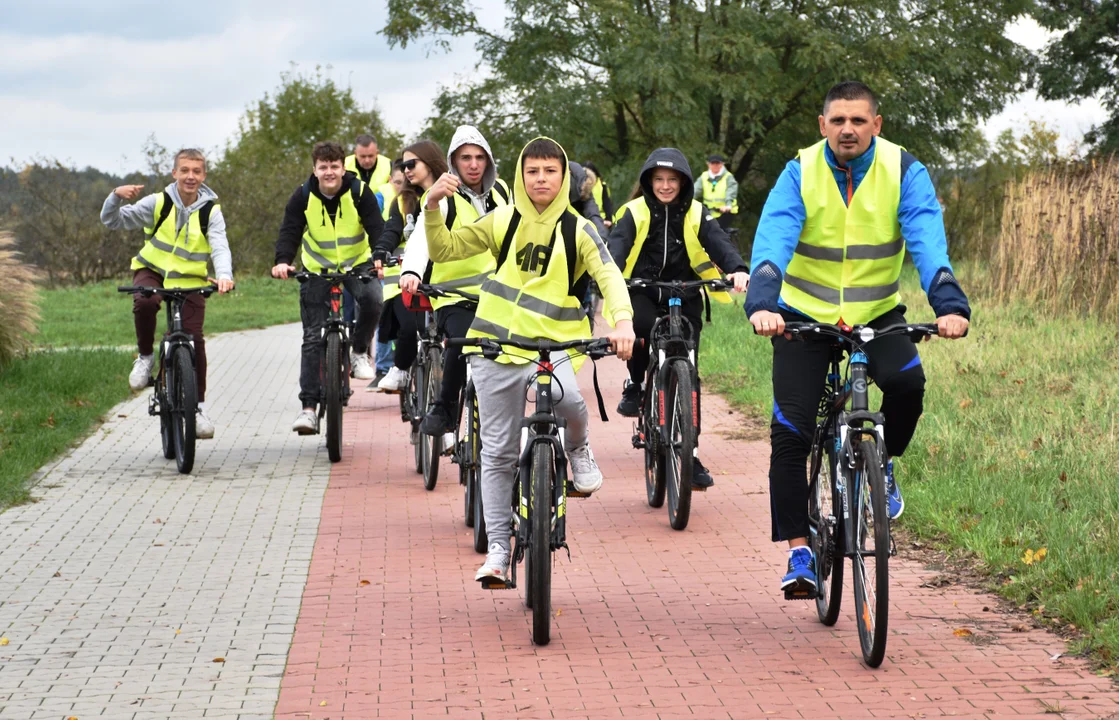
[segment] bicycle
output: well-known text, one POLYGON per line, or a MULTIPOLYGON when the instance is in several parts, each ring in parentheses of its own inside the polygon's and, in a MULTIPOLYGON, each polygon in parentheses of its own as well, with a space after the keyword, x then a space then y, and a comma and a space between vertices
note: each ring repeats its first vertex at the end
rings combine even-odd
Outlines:
POLYGON ((809 459, 809 539, 816 559, 817 591, 786 590, 786 599, 815 599, 819 621, 828 626, 835 625, 839 614, 844 571, 843 557, 851 558, 856 619, 863 659, 868 666, 876 668, 883 662, 887 640, 889 592, 888 561, 896 552, 890 532, 885 473, 884 416, 879 412, 869 412, 868 359, 863 347, 873 339, 904 334, 915 342, 939 333, 936 324, 899 324, 878 329, 867 326, 844 327, 810 322, 788 322, 784 333, 794 339, 825 341, 832 344, 827 380, 818 411, 819 422, 814 432, 809 459), (846 378, 841 370, 845 347, 850 355, 846 378))
POLYGON ((513 589, 517 587, 516 565, 524 559, 526 580, 525 604, 533 611, 533 643, 545 646, 550 640, 551 600, 551 571, 554 552, 561 548, 571 552, 566 542, 566 498, 571 497, 588 497, 569 484, 564 444, 565 420, 554 413, 554 408, 563 399, 563 387, 555 378, 551 353, 575 350, 594 360, 613 354, 608 339, 588 339, 565 342, 499 340, 483 338, 448 339, 447 345, 463 347, 480 347, 484 358, 496 359, 507 346, 539 353, 539 359, 533 361, 539 369, 526 383, 526 393, 535 385, 535 412, 521 421, 521 453, 511 498, 513 517, 513 545, 508 573, 505 577, 482 580, 485 589, 513 589))
POLYGON ((185 332, 182 325, 182 307, 189 295, 199 294, 207 298, 218 289, 215 284, 196 288, 169 288, 134 286, 118 286, 118 292, 133 294, 140 293, 143 297, 160 296, 165 300, 166 332, 159 346, 159 371, 154 382, 154 393, 149 399, 148 415, 159 417, 162 448, 165 459, 175 459, 178 473, 189 474, 193 467, 196 446, 197 382, 194 361, 194 343, 191 335, 185 332))
POLYGON ((644 450, 645 477, 648 503, 653 508, 663 507, 667 493, 669 524, 675 530, 686 529, 690 516, 692 491, 706 491, 692 486, 696 448, 701 426, 700 383, 696 363, 696 345, 692 338, 691 321, 682 314, 682 299, 689 290, 700 289, 718 291, 733 289, 733 283, 722 280, 662 281, 629 279, 626 286, 636 289, 668 290, 668 314, 657 319, 650 335, 650 360, 646 375, 641 414, 634 426, 633 448, 644 450))
POLYGON ((343 301, 342 285, 345 278, 356 278, 367 284, 376 277, 356 269, 349 269, 342 272, 314 272, 305 270, 290 275, 303 284, 315 276, 330 283, 329 315, 322 331, 321 345, 323 349, 320 374, 320 400, 318 404, 318 417, 326 422, 326 444, 329 458, 332 463, 341 461, 343 425, 343 410, 353 393, 350 383, 350 329, 343 317, 342 309, 343 301))

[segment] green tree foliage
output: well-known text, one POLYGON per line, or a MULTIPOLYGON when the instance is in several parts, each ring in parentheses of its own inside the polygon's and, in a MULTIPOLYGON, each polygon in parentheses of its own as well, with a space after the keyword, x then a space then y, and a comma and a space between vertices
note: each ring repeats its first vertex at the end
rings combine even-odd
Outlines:
POLYGON ((595 159, 616 188, 628 188, 648 151, 664 145, 679 146, 696 165, 711 150, 724 153, 742 186, 747 209, 757 213, 768 185, 795 151, 819 138, 816 119, 826 89, 841 79, 861 78, 879 92, 886 121, 884 134, 930 162, 959 147, 961 130, 997 112, 1027 82, 1029 53, 1003 36, 1005 25, 1028 8, 1028 0, 908 2, 893 0, 703 0, 694 3, 677 0, 508 0, 504 31, 491 32, 461 0, 389 0, 389 19, 382 31, 392 44, 405 46, 424 39, 443 49, 452 36, 473 36, 482 55, 487 78, 467 87, 443 89, 431 128, 444 133, 455 123, 471 121, 487 132, 500 159, 508 163, 525 138, 540 132, 556 138, 577 158, 595 159))
POLYGON ((341 87, 317 68, 314 74, 284 73, 279 87, 248 108, 240 120, 238 133, 227 144, 222 158, 212 167, 207 183, 218 193, 227 223, 236 274, 248 270, 259 270, 272 264, 274 246, 286 203, 293 190, 311 175, 310 149, 317 141, 332 140, 352 150, 353 138, 366 132, 377 137, 380 152, 392 157, 400 149, 401 137, 386 127, 377 110, 361 106, 348 88, 341 87))
POLYGON ((1041 0, 1037 5, 1034 15, 1041 26, 1057 33, 1044 50, 1038 69, 1039 93, 1045 99, 1072 101, 1098 96, 1110 112, 1109 118, 1086 134, 1085 140, 1101 152, 1119 152, 1119 0, 1041 0))

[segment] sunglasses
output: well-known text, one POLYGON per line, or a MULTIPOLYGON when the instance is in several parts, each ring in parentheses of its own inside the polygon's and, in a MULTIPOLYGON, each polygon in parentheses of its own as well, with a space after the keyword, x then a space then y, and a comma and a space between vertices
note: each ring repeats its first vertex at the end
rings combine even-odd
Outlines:
POLYGON ((410 159, 402 162, 400 166, 402 170, 407 171, 413 170, 420 161, 417 159, 410 159))

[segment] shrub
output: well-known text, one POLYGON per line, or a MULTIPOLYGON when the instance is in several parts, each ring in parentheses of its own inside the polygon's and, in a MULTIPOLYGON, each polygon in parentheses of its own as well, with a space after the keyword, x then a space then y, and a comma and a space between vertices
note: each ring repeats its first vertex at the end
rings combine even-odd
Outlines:
POLYGON ((40 274, 34 267, 22 261, 19 252, 15 251, 15 240, 9 233, 0 231, 0 367, 27 348, 29 336, 36 332, 39 316, 37 304, 37 284, 40 274))

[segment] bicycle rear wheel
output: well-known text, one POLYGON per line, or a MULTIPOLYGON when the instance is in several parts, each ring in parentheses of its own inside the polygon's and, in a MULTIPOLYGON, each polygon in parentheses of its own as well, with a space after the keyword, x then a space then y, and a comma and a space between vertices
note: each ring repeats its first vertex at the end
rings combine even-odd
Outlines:
POLYGON ((672 529, 684 530, 689 522, 694 468, 694 452, 696 439, 693 409, 694 396, 690 365, 682 360, 674 360, 671 364, 666 375, 664 397, 664 422, 667 440, 665 452, 669 520, 672 529))
POLYGON ((421 393, 424 385, 423 378, 424 371, 421 358, 417 357, 410 368, 409 379, 409 385, 405 392, 407 396, 407 411, 411 429, 411 436, 414 442, 414 459, 415 471, 420 474, 424 473, 423 459, 422 434, 419 429, 422 416, 421 393))
POLYGON ((529 585, 526 594, 530 600, 533 613, 533 642, 537 645, 547 645, 550 641, 550 601, 552 561, 551 544, 551 525, 553 510, 553 493, 555 470, 552 444, 545 442, 538 442, 533 449, 532 459, 530 505, 529 509, 530 535, 526 573, 529 585))
MULTIPOLYGON (((433 347, 427 350, 423 359, 424 374, 422 388, 417 405, 421 412, 420 421, 429 411, 440 394, 442 379, 442 351, 433 347)), ((435 435, 428 435, 421 432, 419 436, 419 445, 421 452, 421 461, 425 489, 430 491, 435 488, 438 478, 440 457, 442 449, 442 433, 435 435)))
POLYGON ((890 534, 884 472, 876 443, 864 439, 859 445, 853 477, 857 478, 847 493, 850 505, 851 529, 856 535, 858 553, 853 559, 855 604, 857 625, 863 657, 869 667, 878 667, 884 659, 888 628, 888 600, 889 590, 888 561, 890 550, 890 534))
POLYGON ((181 345, 175 348, 172 363, 172 388, 173 406, 171 410, 172 429, 177 469, 181 474, 190 474, 194 463, 196 438, 195 427, 197 408, 197 392, 195 370, 188 347, 181 345))
POLYGON ((160 430, 163 455, 165 459, 174 459, 176 455, 173 424, 167 388, 165 381, 165 376, 161 374, 160 378, 157 382, 155 388, 155 398, 158 403, 159 409, 160 430))
POLYGON ((480 452, 481 447, 479 414, 476 395, 472 385, 468 389, 464 413, 466 445, 464 457, 468 471, 466 493, 471 506, 470 512, 472 520, 474 550, 480 554, 488 551, 488 536, 480 484, 481 465, 480 452))
POLYGON ((659 431, 658 389, 656 385, 657 372, 651 372, 647 377, 643 411, 640 419, 644 441, 645 482, 649 507, 658 508, 663 507, 666 491, 666 478, 664 452, 659 431))
POLYGON ((324 362, 326 367, 323 376, 325 400, 326 442, 330 462, 339 462, 341 458, 343 415, 342 405, 343 399, 343 366, 341 338, 337 332, 330 332, 327 336, 324 362))
POLYGON ((841 498, 835 489, 834 475, 836 468, 835 453, 828 445, 834 441, 829 437, 823 437, 817 432, 810 455, 809 480, 809 507, 810 539, 816 562, 817 587, 816 608, 820 621, 827 626, 833 626, 837 621, 840 612, 844 569, 842 550, 843 546, 841 498), (834 517, 834 524, 828 519, 834 517))

